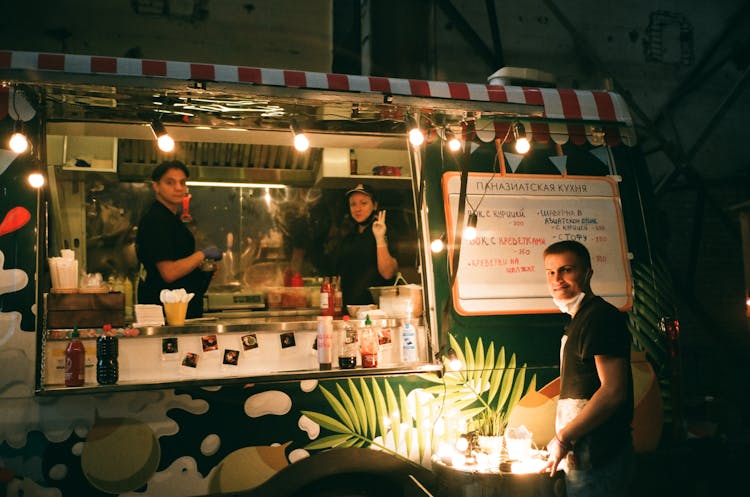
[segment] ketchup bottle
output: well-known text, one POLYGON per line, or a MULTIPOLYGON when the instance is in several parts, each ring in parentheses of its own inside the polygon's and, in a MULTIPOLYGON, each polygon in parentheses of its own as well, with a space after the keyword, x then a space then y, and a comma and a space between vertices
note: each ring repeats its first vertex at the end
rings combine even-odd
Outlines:
POLYGON ((331 282, 329 277, 325 277, 323 282, 321 286, 320 295, 320 316, 334 316, 334 292, 332 287, 331 282))
POLYGON ((85 349, 80 339, 78 330, 75 327, 71 335, 71 339, 66 348, 65 353, 65 361, 64 372, 65 386, 80 386, 84 385, 85 379, 85 349))

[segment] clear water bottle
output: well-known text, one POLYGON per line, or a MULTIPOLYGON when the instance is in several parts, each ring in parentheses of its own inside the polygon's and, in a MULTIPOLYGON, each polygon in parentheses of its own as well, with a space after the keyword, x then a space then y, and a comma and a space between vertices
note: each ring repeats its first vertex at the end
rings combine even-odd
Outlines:
POLYGON ((418 360, 416 344, 416 334, 414 326, 408 321, 406 321, 401 328, 402 348, 402 361, 405 363, 414 363, 418 360))
POLYGON ((111 325, 106 324, 103 328, 103 332, 97 340, 97 382, 102 385, 109 385, 117 383, 119 378, 118 355, 118 337, 111 334, 111 325))

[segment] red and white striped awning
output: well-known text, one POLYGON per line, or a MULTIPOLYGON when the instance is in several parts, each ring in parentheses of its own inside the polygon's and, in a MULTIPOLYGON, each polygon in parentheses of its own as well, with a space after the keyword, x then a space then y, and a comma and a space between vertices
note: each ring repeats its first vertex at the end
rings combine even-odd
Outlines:
MULTIPOLYGON (((192 81, 208 81, 344 92, 373 93, 386 95, 482 102, 529 104, 543 108, 543 116, 526 123, 526 131, 534 140, 542 142, 551 140, 564 144, 569 138, 575 143, 582 143, 588 140, 595 145, 624 143, 634 146, 635 140, 632 118, 624 100, 619 94, 603 91, 521 87, 418 80, 225 65, 113 57, 0 50, 0 69, 80 74, 157 78, 192 81)), ((487 137, 493 127, 494 135, 501 138, 506 136, 508 123, 497 122, 490 125, 477 125, 478 136, 487 137)), ((0 102, 0 113, 4 106, 0 102)))

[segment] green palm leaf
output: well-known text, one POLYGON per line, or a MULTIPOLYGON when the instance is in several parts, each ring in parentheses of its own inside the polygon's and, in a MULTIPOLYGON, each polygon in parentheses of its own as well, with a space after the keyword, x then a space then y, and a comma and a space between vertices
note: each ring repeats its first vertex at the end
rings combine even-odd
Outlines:
POLYGON ((347 434, 339 434, 337 435, 332 435, 320 438, 305 445, 304 448, 308 450, 315 450, 332 448, 337 447, 346 447, 351 446, 351 443, 356 443, 358 439, 347 434))
POLYGON ((388 415, 388 412, 383 394, 374 377, 373 376, 372 381, 373 398, 375 402, 377 423, 381 435, 385 436, 386 431, 385 420, 388 415))
POLYGON ((505 368, 505 348, 501 346, 494 368, 491 368, 490 385, 488 396, 488 403, 492 403, 499 389, 505 368))
POLYGON ((374 438, 376 431, 377 415, 374 400, 369 388, 368 388, 364 378, 360 378, 360 387, 362 394, 363 401, 365 405, 365 410, 368 423, 367 424, 368 429, 366 434, 374 438))
MULTIPOLYGON (((394 446, 398 449, 400 442, 400 434, 401 428, 400 424, 401 416, 398 403, 395 395, 388 381, 384 380, 388 410, 388 416, 391 422, 391 428, 394 439, 394 446)), ((383 432, 383 435, 385 439, 385 432, 383 432)))
POLYGON ((412 444, 412 420, 409 412, 406 394, 402 385, 397 386, 399 390, 400 416, 401 422, 405 425, 405 429, 402 434, 405 442, 405 447, 406 455, 411 454, 412 444))
POLYGON ((464 356, 465 354, 464 368, 466 381, 469 383, 473 382, 474 377, 476 372, 474 356, 474 352, 468 339, 468 337, 464 337, 464 356))
POLYGON ((494 342, 490 342, 484 362, 483 371, 481 377, 481 391, 484 391, 490 387, 490 378, 493 370, 494 360, 494 342))
POLYGON ((343 406, 345 408, 351 422, 353 432, 360 432, 361 428, 360 425, 359 418, 353 402, 344 389, 337 383, 336 387, 343 406))
POLYGON ((334 410, 334 411, 350 431, 354 431, 353 423, 350 417, 345 408, 342 404, 332 393, 328 391, 325 387, 321 386, 320 389, 326 399, 334 410))
POLYGON ((511 389, 515 373, 516 362, 516 358, 515 354, 512 354, 510 360, 506 369, 505 369, 496 405, 499 406, 503 406, 507 399, 511 389))
POLYGON ((308 411, 302 411, 300 412, 324 428, 337 433, 351 433, 350 428, 333 418, 324 414, 308 411))

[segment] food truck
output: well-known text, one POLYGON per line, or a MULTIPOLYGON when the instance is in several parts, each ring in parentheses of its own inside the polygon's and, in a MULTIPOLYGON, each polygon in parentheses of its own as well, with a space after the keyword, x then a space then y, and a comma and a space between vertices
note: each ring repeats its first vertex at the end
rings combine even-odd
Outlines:
POLYGON ((0 82, 2 221, 0 228, 1 409, 0 477, 8 495, 291 495, 358 491, 363 495, 450 495, 479 486, 487 492, 560 495, 554 479, 536 473, 554 429, 555 404, 559 391, 559 344, 565 320, 547 293, 541 252, 553 241, 578 239, 592 251, 594 291, 628 314, 635 394, 634 435, 637 452, 657 449, 675 422, 676 328, 669 290, 649 221, 649 191, 630 113, 622 97, 610 91, 555 88, 550 82, 515 82, 512 70, 500 70, 483 85, 170 61, 0 50, 0 82), (138 220, 152 201, 151 170, 165 160, 179 160, 189 168, 189 192, 179 213, 200 246, 215 245, 223 251, 203 300, 204 316, 176 324, 161 308, 138 305, 138 286, 143 273, 134 249, 138 220), (377 192, 378 208, 387 211, 387 233, 400 267, 396 285, 372 287, 373 302, 353 303, 327 322, 321 319, 321 284, 337 276, 331 261, 337 243, 353 227, 344 193, 364 183, 377 192), (377 335, 378 366, 365 368, 357 348, 355 368, 340 368, 335 358, 346 349, 347 326, 360 333, 369 325, 377 335), (4 145, 15 131, 25 135, 30 148, 15 153, 4 145), (172 152, 159 151, 156 140, 166 133, 176 142, 172 152), (79 384, 66 382, 73 360, 81 360, 79 384), (74 357, 68 349, 79 341, 86 353, 74 357), (306 136, 310 147, 300 152, 293 143, 306 136))

